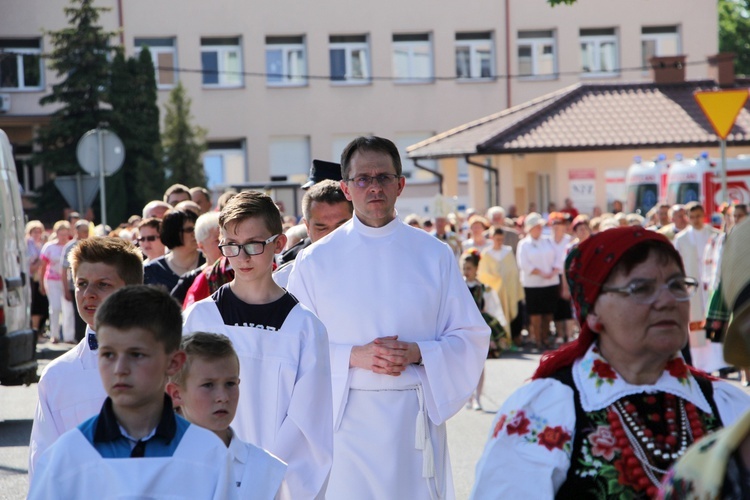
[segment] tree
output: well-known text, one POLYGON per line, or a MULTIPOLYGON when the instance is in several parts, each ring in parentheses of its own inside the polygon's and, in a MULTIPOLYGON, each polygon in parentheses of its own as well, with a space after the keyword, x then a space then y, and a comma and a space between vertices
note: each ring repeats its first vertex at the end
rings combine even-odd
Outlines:
POLYGON ((732 52, 736 54, 735 63, 735 73, 745 75, 750 74, 750 0, 719 0, 718 6, 719 12, 719 52, 732 52))
POLYGON ((137 58, 126 58, 119 52, 112 63, 110 94, 112 109, 111 127, 123 141, 126 153, 123 168, 107 180, 107 194, 116 193, 118 203, 114 206, 108 203, 108 214, 115 220, 124 220, 130 215, 140 213, 146 203, 154 199, 160 199, 164 190, 164 171, 161 162, 161 140, 159 128, 159 114, 154 67, 149 49, 144 47, 137 58))
POLYGON ((170 93, 169 100, 165 106, 166 111, 162 144, 164 151, 164 159, 165 167, 168 173, 166 185, 181 183, 192 187, 197 186, 205 186, 207 181, 200 156, 205 149, 206 130, 190 123, 192 118, 190 111, 191 100, 187 96, 185 90, 180 82, 176 86, 170 93))
MULTIPOLYGON (((110 119, 106 92, 108 87, 110 66, 108 59, 114 50, 109 41, 116 33, 104 31, 98 24, 100 13, 110 10, 93 6, 93 0, 70 0, 70 6, 64 9, 69 25, 58 31, 48 31, 54 50, 45 56, 49 59, 49 66, 62 80, 52 86, 52 93, 39 100, 41 105, 60 105, 51 115, 49 124, 40 130, 37 138, 38 150, 32 161, 43 166, 45 172, 61 175, 75 174, 80 171, 76 158, 76 145, 85 132, 110 119)), ((41 212, 66 205, 53 183, 49 182, 42 187, 38 210, 41 212)))

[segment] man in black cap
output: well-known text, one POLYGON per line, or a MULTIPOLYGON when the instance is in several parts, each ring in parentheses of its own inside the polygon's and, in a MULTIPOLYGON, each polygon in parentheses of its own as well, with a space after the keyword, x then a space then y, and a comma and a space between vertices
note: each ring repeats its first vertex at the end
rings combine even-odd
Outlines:
MULTIPOLYGON (((330 162, 322 160, 314 159, 309 174, 308 181, 300 187, 305 191, 317 183, 325 180, 342 181, 341 168, 339 163, 330 162)), ((301 250, 312 244, 310 237, 308 236, 279 255, 277 259, 277 264, 280 268, 284 264, 293 261, 301 250)))

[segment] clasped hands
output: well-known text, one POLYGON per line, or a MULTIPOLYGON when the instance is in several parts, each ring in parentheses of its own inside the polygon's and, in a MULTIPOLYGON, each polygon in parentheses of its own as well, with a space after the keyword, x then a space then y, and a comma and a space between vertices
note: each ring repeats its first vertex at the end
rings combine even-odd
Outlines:
POLYGON ((411 364, 418 363, 421 358, 421 354, 418 344, 411 342, 398 341, 398 335, 377 338, 366 345, 353 347, 350 356, 350 367, 356 367, 372 371, 379 374, 398 376, 411 364))

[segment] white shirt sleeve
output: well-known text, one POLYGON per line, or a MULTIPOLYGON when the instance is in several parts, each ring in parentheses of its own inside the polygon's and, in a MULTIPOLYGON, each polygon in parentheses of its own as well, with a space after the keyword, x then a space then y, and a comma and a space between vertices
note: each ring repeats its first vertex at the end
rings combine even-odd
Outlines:
POLYGON ((714 399, 724 427, 728 427, 737 421, 746 412, 750 409, 750 397, 742 390, 724 381, 713 381, 714 399))
POLYGON ((552 499, 566 479, 574 437, 575 419, 574 395, 572 389, 556 380, 547 378, 533 381, 515 391, 503 405, 494 421, 482 456, 477 466, 475 483, 471 496, 473 500, 507 498, 552 499), (549 440, 547 436, 555 436, 555 440, 549 440))

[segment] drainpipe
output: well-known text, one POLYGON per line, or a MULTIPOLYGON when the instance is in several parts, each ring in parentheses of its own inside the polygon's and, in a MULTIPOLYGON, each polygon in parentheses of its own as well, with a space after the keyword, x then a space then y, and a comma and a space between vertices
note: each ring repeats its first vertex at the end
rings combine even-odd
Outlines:
POLYGON ((120 43, 124 50, 125 45, 124 32, 124 28, 123 9, 122 0, 117 1, 118 16, 118 20, 120 35, 120 43))
MULTIPOLYGON (((499 195, 499 171, 485 164, 479 163, 472 160, 469 155, 465 155, 465 161, 470 165, 486 170, 489 174, 490 181, 488 184, 488 200, 491 205, 500 206, 499 195), (495 191, 494 204, 492 193, 493 183, 495 187, 495 191), (494 176, 496 182, 492 182, 494 176)), ((489 163, 489 159, 486 159, 487 163, 489 163)))
POLYGON ((415 167, 428 172, 434 175, 438 180, 438 184, 439 194, 442 195, 443 193, 443 181, 444 177, 442 173, 430 168, 419 164, 417 159, 412 159, 413 163, 415 167))
POLYGON ((507 101, 506 106, 508 108, 512 107, 511 94, 511 44, 510 21, 510 0, 505 0, 505 32, 506 38, 505 42, 506 48, 506 97, 507 101))

